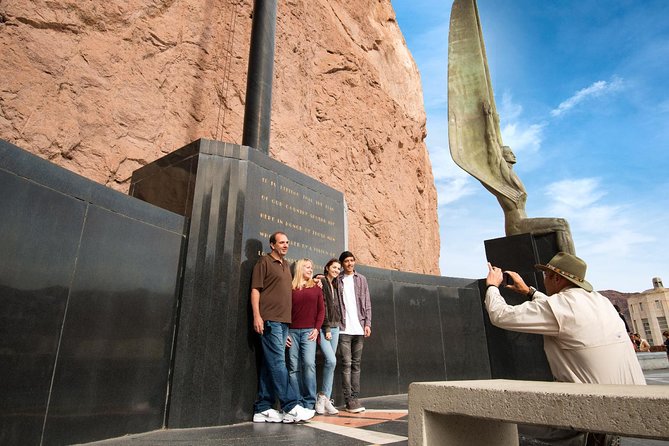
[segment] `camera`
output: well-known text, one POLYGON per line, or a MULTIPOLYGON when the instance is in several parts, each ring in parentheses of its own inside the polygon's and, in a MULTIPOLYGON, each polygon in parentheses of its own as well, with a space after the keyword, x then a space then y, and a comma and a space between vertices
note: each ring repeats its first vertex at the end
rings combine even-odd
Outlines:
POLYGON ((504 272, 503 275, 503 279, 502 283, 505 285, 512 285, 514 284, 514 280, 512 278, 508 273, 504 272))

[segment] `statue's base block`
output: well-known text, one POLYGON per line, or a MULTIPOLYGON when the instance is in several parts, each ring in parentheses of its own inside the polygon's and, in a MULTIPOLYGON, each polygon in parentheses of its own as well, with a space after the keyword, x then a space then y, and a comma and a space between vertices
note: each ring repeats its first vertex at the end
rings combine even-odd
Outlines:
MULTIPOLYGON (((484 318, 486 329, 492 379, 546 380, 551 382, 552 376, 543 349, 543 340, 541 336, 504 330, 492 325, 484 308, 484 318)), ((546 264, 558 251, 556 234, 552 233, 540 236, 534 236, 530 234, 523 234, 495 239, 485 241, 486 258, 492 265, 519 273, 525 282, 541 291, 545 291, 542 273, 535 268, 535 264, 546 264)), ((519 305, 526 301, 527 297, 501 288, 502 295, 509 305, 519 305)), ((481 294, 485 297, 485 281, 481 281, 481 294)))

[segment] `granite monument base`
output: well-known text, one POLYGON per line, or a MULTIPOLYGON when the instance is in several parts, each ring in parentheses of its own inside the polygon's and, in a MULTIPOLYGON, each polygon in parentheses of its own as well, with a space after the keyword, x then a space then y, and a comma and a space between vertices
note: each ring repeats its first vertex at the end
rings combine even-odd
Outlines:
MULTIPOLYGON (((483 309, 492 379, 543 380, 552 381, 552 376, 543 349, 543 336, 503 330, 492 325, 484 307, 483 309)), ((539 290, 545 292, 542 273, 535 268, 534 264, 546 264, 558 251, 555 234, 536 236, 529 234, 521 234, 485 241, 486 258, 492 265, 519 273, 525 282, 539 290)), ((525 296, 500 288, 501 293, 509 305, 517 305, 527 300, 525 296)), ((485 297, 485 280, 480 281, 481 296, 485 297)))

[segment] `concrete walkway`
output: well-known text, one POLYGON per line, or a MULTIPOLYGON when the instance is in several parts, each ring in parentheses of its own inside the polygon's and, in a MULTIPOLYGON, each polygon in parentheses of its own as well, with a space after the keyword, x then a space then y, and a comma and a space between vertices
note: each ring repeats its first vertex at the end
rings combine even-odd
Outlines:
MULTIPOLYGON (((275 446, 290 445, 307 446, 311 445, 346 446, 381 445, 408 446, 407 394, 361 399, 367 410, 360 414, 349 414, 342 411, 339 416, 317 416, 310 422, 301 424, 243 423, 230 426, 184 429, 172 429, 132 435, 86 444, 104 446, 187 446, 204 445, 254 446, 269 445, 275 446)), ((669 385, 669 369, 644 371, 648 385, 669 385)), ((669 446, 669 441, 628 438, 623 438, 621 446, 669 446)))

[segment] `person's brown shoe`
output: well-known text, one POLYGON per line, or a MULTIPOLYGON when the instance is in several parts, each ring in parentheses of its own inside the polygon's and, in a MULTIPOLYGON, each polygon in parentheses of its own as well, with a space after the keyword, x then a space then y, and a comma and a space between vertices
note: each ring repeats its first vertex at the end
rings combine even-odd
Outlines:
POLYGON ((359 413, 365 411, 365 409, 360 403, 357 398, 356 399, 352 399, 347 402, 346 405, 346 409, 348 412, 355 413, 359 413))

